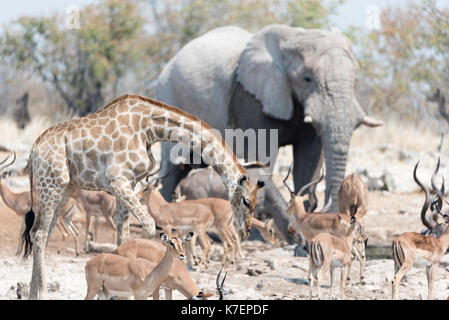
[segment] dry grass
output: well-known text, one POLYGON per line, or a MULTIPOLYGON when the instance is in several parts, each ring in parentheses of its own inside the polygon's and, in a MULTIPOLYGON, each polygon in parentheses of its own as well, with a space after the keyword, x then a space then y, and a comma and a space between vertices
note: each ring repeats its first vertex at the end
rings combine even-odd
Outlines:
MULTIPOLYGON (((437 132, 437 128, 421 125, 416 126, 410 123, 404 122, 397 120, 387 120, 383 126, 375 128, 369 128, 365 126, 362 126, 355 131, 352 137, 351 147, 366 149, 366 148, 372 146, 372 147, 386 144, 390 144, 394 150, 427 151, 436 151, 440 141, 440 136, 437 132)), ((447 137, 443 146, 443 150, 448 150, 449 144, 449 140, 447 137)))
POLYGON ((42 117, 37 117, 33 118, 31 122, 23 129, 19 129, 16 124, 11 118, 7 117, 0 117, 0 122, 1 134, 2 138, 1 141, 3 145, 14 146, 23 145, 29 147, 33 144, 36 138, 42 133, 51 125, 50 121, 46 118, 42 117))

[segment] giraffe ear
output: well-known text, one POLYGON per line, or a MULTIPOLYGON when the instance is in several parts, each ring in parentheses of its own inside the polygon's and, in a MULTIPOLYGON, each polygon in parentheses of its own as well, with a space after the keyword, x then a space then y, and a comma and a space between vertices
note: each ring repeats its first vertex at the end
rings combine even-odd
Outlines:
POLYGON ((248 181, 248 177, 245 175, 243 175, 243 176, 239 178, 238 183, 241 187, 242 186, 246 185, 248 181))

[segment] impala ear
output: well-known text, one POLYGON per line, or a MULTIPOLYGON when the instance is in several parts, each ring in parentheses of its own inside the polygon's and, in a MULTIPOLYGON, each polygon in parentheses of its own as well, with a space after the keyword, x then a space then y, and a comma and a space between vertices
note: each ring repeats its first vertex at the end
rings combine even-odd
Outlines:
POLYGON ((270 219, 266 219, 265 221, 265 225, 266 227, 270 227, 272 224, 274 220, 271 218, 270 219))
POLYGON ((163 242, 168 242, 169 238, 167 234, 166 233, 162 233, 161 232, 160 237, 162 241, 163 242))
POLYGON ((340 223, 346 227, 348 226, 348 225, 347 221, 344 220, 346 219, 344 219, 339 215, 337 215, 337 217, 340 223))
POLYGON ((182 239, 182 242, 186 242, 191 240, 194 234, 193 232, 189 232, 189 233, 185 235, 182 239))
POLYGON ((286 26, 277 25, 267 27, 255 34, 250 40, 241 55, 237 69, 237 81, 241 83, 244 89, 256 97, 261 102, 263 113, 274 118, 282 120, 290 120, 293 115, 293 104, 290 84, 285 70, 284 69, 285 59, 279 43, 281 33, 285 33, 289 31, 290 27, 286 26))

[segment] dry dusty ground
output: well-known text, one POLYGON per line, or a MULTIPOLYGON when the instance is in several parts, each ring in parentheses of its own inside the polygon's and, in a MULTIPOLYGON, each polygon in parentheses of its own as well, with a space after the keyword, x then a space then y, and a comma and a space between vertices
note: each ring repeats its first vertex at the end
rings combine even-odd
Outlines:
MULTIPOLYGON (((226 267, 228 273, 226 284, 229 299, 307 299, 309 294, 307 275, 308 263, 307 258, 293 256, 294 246, 274 247, 259 241, 245 241, 243 245, 243 252, 246 258, 239 261, 235 267, 226 267)), ((60 232, 55 229, 49 242, 47 253, 47 270, 49 286, 49 295, 51 299, 83 299, 86 292, 86 282, 84 276, 84 264, 96 254, 82 254, 76 258, 72 239, 63 240, 60 232)), ((407 204, 412 207, 415 202, 420 205, 423 197, 419 194, 406 194, 394 196, 380 192, 372 192, 371 197, 376 208, 371 208, 366 217, 367 232, 371 245, 389 246, 393 234, 409 230, 419 231, 423 228, 418 216, 418 210, 404 214, 398 213, 402 205, 407 204)), ((18 281, 29 282, 31 277, 32 258, 24 262, 14 255, 17 245, 21 220, 0 201, 0 288, 0 299, 16 299, 15 288, 18 281)), ((352 280, 346 291, 346 299, 389 299, 391 294, 391 281, 393 273, 393 262, 390 258, 381 260, 369 260, 366 265, 364 285, 358 285, 358 262, 354 263, 351 274, 352 280)), ((201 273, 192 271, 192 275, 201 291, 213 292, 216 299, 215 278, 220 267, 219 258, 222 249, 220 245, 214 243, 211 263, 207 271, 201 273)), ((424 269, 413 269, 408 276, 408 280, 400 288, 400 297, 406 299, 419 299, 427 295, 427 287, 424 269)), ((445 256, 437 271, 435 293, 436 299, 446 299, 449 294, 449 257, 445 256)), ((106 224, 100 224, 99 242, 112 242, 112 235, 106 224)), ((82 215, 75 217, 77 227, 82 231, 78 239, 82 242, 84 237, 84 224, 82 215)), ((329 276, 327 275, 322 284, 324 296, 328 298, 329 284, 329 276)), ((339 295, 339 272, 337 274, 334 295, 339 295)), ((174 299, 184 299, 180 293, 174 292, 174 299)), ((132 238, 139 237, 139 231, 133 229, 132 238)))
MULTIPOLYGON (((423 231, 423 226, 419 218, 423 197, 412 180, 412 169, 417 160, 421 160, 419 175, 425 184, 429 185, 430 175, 436 163, 435 151, 437 139, 426 134, 420 137, 411 130, 407 131, 407 139, 398 140, 397 136, 398 129, 387 126, 384 133, 360 129, 354 135, 352 148, 349 156, 347 173, 363 168, 372 169, 388 169, 395 177, 416 189, 409 192, 397 192, 375 191, 370 192, 370 203, 365 222, 370 246, 390 246, 393 235, 408 231, 423 231), (398 155, 402 147, 415 153, 410 157, 401 159, 398 155), (389 140, 390 146, 382 145, 389 140)), ((245 241, 243 245, 243 253, 247 256, 233 267, 225 267, 228 274, 225 287, 228 291, 228 299, 307 299, 309 295, 307 275, 308 263, 307 258, 293 256, 294 246, 274 247, 258 241, 245 241)), ((84 276, 84 263, 96 254, 85 254, 75 257, 72 239, 62 241, 61 234, 55 229, 49 242, 47 253, 47 273, 50 299, 83 299, 86 292, 86 282, 84 276)), ((15 286, 20 281, 28 283, 31 278, 32 259, 22 262, 15 254, 17 246, 21 220, 0 201, 0 299, 16 299, 15 286)), ((393 274, 393 261, 389 259, 367 261, 364 285, 358 284, 358 262, 354 263, 351 274, 351 281, 346 290, 346 299, 391 299, 391 281, 393 274)), ((408 280, 401 285, 399 295, 402 299, 416 299, 425 298, 427 294, 427 283, 424 269, 412 269, 408 274, 408 280)), ((214 243, 211 265, 204 273, 192 271, 192 275, 200 289, 214 293, 213 299, 217 298, 215 287, 215 279, 220 266, 219 262, 221 247, 214 243)), ((436 271, 435 295, 436 299, 447 299, 449 295, 449 257, 445 255, 436 271)), ((99 242, 112 242, 112 232, 103 223, 100 228, 99 242)), ((288 150, 280 155, 278 166, 284 174, 291 158, 291 154, 288 150)), ((84 237, 84 217, 78 215, 74 220, 81 233, 79 237, 81 244, 84 237)), ((327 274, 322 284, 324 297, 328 297, 329 278, 327 274)), ((446 155, 442 160, 442 172, 446 177, 449 170, 445 165, 449 159, 446 155)), ((274 178, 278 185, 282 186, 282 176, 275 174, 274 178)), ((337 275, 334 294, 338 295, 339 277, 337 275)), ((178 292, 174 292, 174 299, 184 299, 178 292)), ((132 232, 132 238, 140 236, 137 229, 132 232)), ((319 198, 323 199, 323 192, 318 192, 319 198)), ((25 186, 14 190, 24 190, 25 186)))

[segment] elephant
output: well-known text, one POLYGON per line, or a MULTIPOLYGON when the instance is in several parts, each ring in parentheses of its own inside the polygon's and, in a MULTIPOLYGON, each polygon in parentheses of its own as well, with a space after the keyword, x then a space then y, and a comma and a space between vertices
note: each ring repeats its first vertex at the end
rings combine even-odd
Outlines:
MULTIPOLYGON (((352 133, 361 125, 372 127, 380 126, 384 122, 367 116, 355 97, 354 85, 359 66, 353 54, 351 41, 338 30, 307 29, 282 25, 270 25, 253 34, 236 26, 228 26, 214 29, 188 43, 166 64, 155 82, 155 92, 157 99, 180 108, 202 119, 225 136, 225 129, 240 129, 245 132, 249 129, 277 129, 277 146, 293 145, 293 178, 295 192, 317 176, 324 160, 326 171, 326 190, 331 189, 332 206, 329 211, 338 212, 338 189, 345 175, 347 159, 352 133)), ((169 200, 177 183, 182 177, 179 172, 173 172, 165 182, 162 193, 169 200)), ((247 151, 248 141, 242 153, 235 152, 238 157, 250 161, 264 161, 258 158, 258 149, 264 145, 257 140, 256 148, 247 151)), ((174 166, 169 162, 172 145, 162 145, 162 156, 165 173, 174 166)), ((267 135, 265 151, 271 140, 267 135)), ((277 152, 271 159, 276 159, 277 152)))

